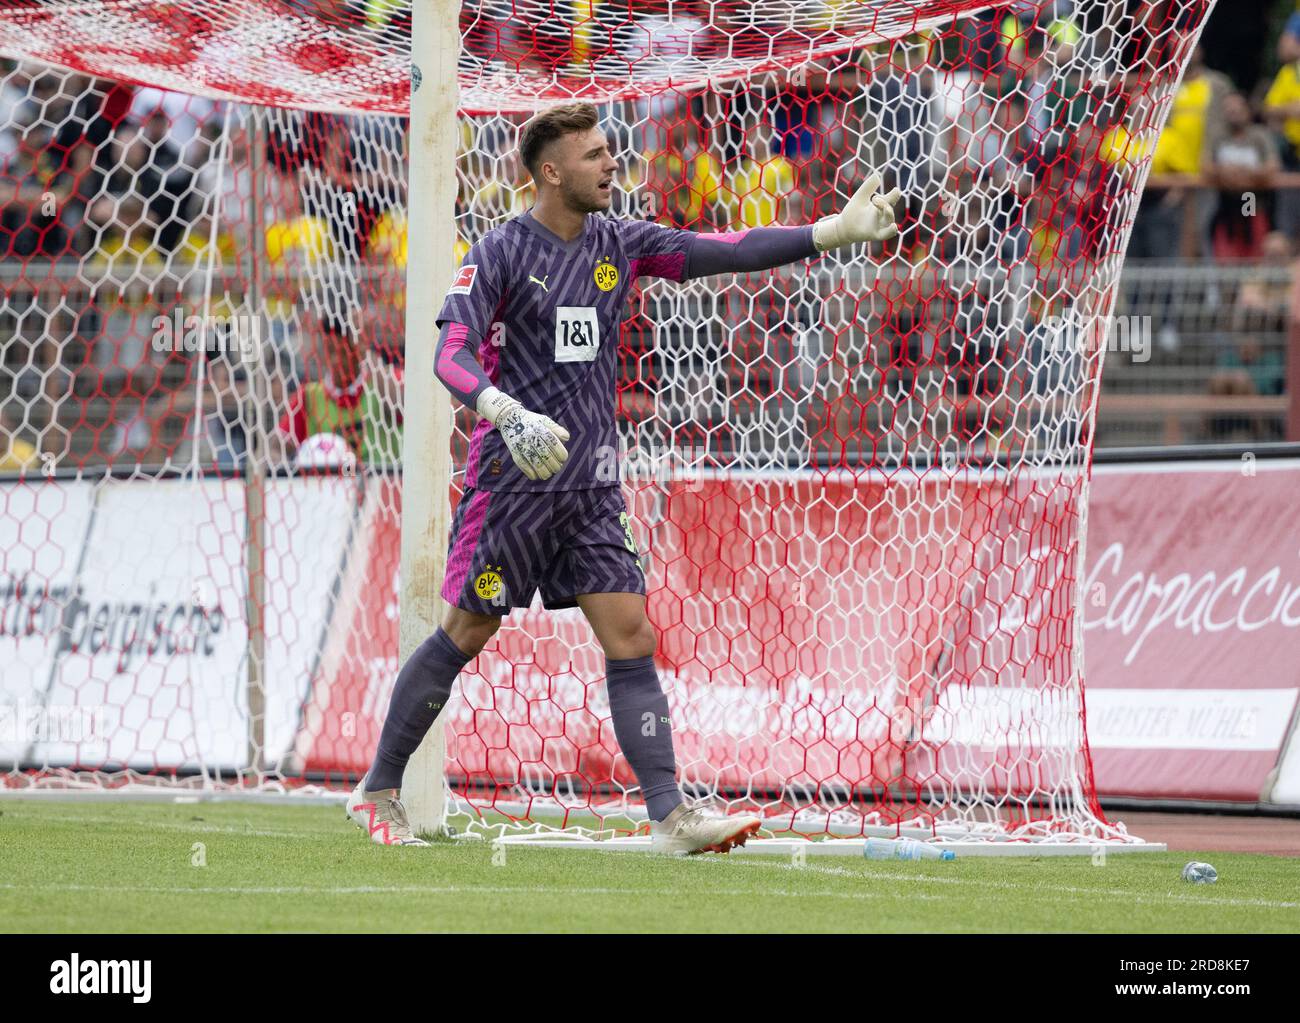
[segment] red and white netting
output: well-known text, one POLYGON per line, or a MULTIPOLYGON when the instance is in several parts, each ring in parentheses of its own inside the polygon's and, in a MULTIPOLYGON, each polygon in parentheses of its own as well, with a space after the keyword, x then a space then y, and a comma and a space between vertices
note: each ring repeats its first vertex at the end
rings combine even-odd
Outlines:
MULTIPOLYGON (((529 111, 574 96, 596 101, 623 167, 612 213, 705 231, 808 222, 838 208, 873 168, 906 194, 900 237, 769 272, 639 288, 622 331, 618 396, 625 485, 646 570, 684 787, 719 809, 760 809, 773 830, 858 835, 906 827, 947 837, 1126 839, 1099 811, 1086 741, 1080 617, 1089 456, 1107 323, 1128 234, 1157 134, 1210 5, 1206 0, 666 2, 464 3, 456 245, 448 260, 533 200, 513 149, 529 111)), ((368 765, 396 671, 410 2, 403 0, 115 0, 0 4, 0 321, 5 339, 0 377, 0 775, 8 788, 150 785, 268 789, 345 786, 368 765)), ((629 829, 639 817, 638 792, 609 726, 600 652, 578 612, 551 613, 519 610, 467 671, 446 713, 447 777, 458 811, 485 823, 629 829)), ((461 465, 471 415, 459 409, 453 459, 461 465)))

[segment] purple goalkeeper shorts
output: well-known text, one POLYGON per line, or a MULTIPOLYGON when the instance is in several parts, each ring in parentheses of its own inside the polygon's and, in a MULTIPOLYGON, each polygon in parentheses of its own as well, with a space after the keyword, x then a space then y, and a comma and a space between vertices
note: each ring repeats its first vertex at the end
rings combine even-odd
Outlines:
POLYGON ((552 610, 576 607, 578 594, 614 592, 646 593, 644 575, 621 488, 616 486, 597 489, 548 492, 496 492, 467 487, 454 515, 442 597, 467 612, 505 616, 513 607, 530 607, 535 592, 540 589, 545 608, 552 610))

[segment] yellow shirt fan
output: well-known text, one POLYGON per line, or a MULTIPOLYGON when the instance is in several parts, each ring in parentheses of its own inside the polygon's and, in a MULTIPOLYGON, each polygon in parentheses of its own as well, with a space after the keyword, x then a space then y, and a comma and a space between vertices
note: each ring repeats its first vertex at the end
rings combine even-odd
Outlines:
POLYGON ((285 259, 290 251, 299 251, 311 262, 330 258, 333 254, 333 245, 327 225, 321 218, 301 215, 290 220, 274 223, 266 228, 266 257, 272 262, 279 262, 285 259))
POLYGON ((743 159, 728 178, 725 201, 735 230, 777 224, 779 220, 782 199, 794 190, 796 179, 794 164, 782 157, 778 156, 762 163, 749 159, 743 159))

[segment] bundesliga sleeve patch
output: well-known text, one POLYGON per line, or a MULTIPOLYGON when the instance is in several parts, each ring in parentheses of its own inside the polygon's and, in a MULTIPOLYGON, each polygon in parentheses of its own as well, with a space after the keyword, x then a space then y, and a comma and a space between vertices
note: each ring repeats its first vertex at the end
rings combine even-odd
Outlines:
POLYGON ((471 293, 477 270, 477 265, 463 265, 459 269, 453 283, 448 292, 449 295, 467 295, 471 293))

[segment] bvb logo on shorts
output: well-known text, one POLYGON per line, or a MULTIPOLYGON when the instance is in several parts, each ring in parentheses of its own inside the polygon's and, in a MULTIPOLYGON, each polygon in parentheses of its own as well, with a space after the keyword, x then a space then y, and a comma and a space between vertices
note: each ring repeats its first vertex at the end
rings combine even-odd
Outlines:
POLYGON ((503 592, 503 581, 500 574, 502 566, 488 566, 476 579, 474 585, 475 592, 478 597, 486 601, 495 601, 503 592))
POLYGON ((594 279, 601 291, 608 292, 618 285, 619 277, 618 268, 606 261, 597 265, 594 271, 594 279))

